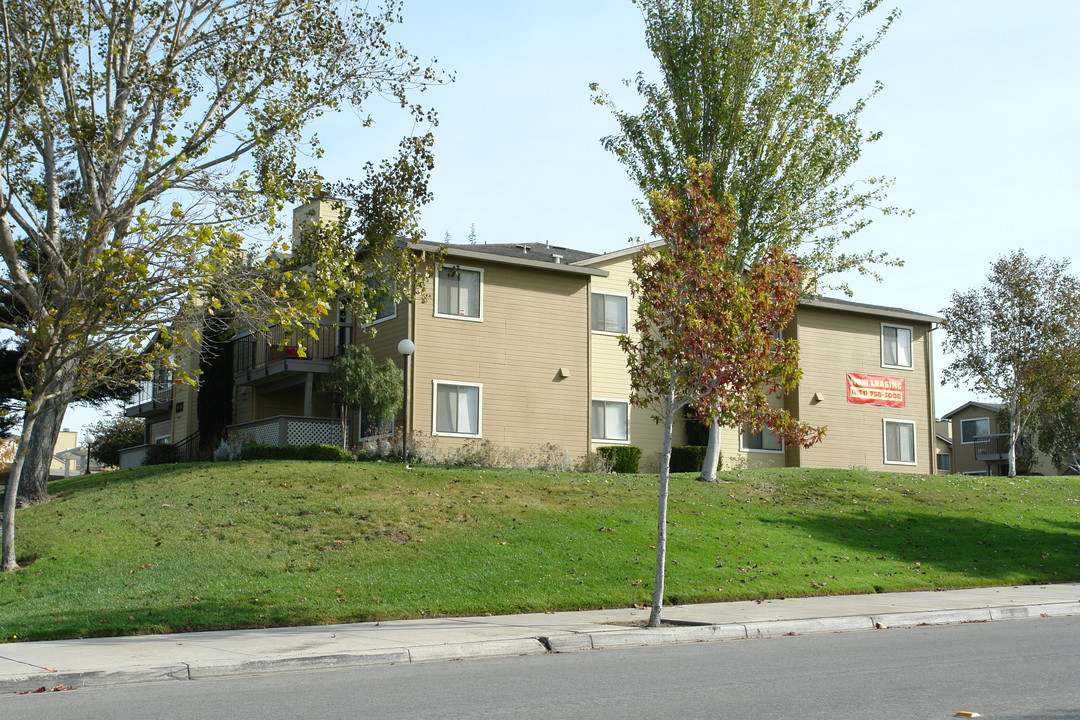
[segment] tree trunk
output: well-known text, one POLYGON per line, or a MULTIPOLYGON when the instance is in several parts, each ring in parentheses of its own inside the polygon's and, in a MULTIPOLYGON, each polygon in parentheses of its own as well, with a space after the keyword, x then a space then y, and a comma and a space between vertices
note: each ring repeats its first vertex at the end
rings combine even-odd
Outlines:
POLYGON ((656 555, 656 568, 652 606, 648 623, 649 627, 660 627, 664 595, 667 533, 666 522, 669 488, 670 464, 674 415, 674 373, 672 373, 669 386, 664 423, 664 437, 662 453, 660 458, 656 555))
POLYGON ((37 415, 25 455, 17 496, 17 507, 26 507, 47 502, 49 498, 47 488, 55 446, 61 426, 62 412, 52 401, 45 401, 37 415))
POLYGON ((66 405, 51 399, 42 402, 41 408, 37 413, 24 462, 16 499, 17 507, 26 507, 47 502, 49 498, 47 489, 56 442, 59 434, 66 405))
POLYGON ((1008 462, 1008 477, 1013 478, 1016 476, 1016 447, 1018 434, 1013 431, 1010 426, 1009 439, 1008 462))
MULTIPOLYGON (((35 422, 35 416, 32 411, 28 411, 25 417, 19 445, 9 476, 4 498, 4 506, 1 531, 2 537, 2 556, 0 556, 0 572, 10 572, 18 569, 15 551, 15 524, 14 519, 20 479, 27 455, 24 451, 29 445, 35 422)), ((29 403, 27 407, 33 407, 33 403, 29 403)))
POLYGON ((708 444, 701 471, 697 480, 707 482, 717 482, 717 473, 720 457, 720 429, 719 422, 715 420, 710 423, 709 430, 708 444))

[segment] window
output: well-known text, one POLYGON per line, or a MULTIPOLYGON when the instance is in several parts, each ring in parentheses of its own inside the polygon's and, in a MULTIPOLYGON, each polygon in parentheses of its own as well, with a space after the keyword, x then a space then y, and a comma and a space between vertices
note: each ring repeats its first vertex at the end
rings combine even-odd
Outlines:
POLYGON ((339 303, 338 318, 338 325, 336 331, 337 354, 342 354, 345 346, 352 344, 353 318, 353 312, 347 308, 343 299, 339 303))
POLYGON ((450 383, 435 380, 434 385, 434 410, 433 435, 445 435, 479 437, 481 433, 481 392, 482 386, 478 384, 450 383))
POLYGON ((980 471, 971 471, 963 472, 962 475, 975 476, 987 476, 990 474, 985 469, 980 471))
POLYGON ((372 274, 365 279, 366 292, 365 298, 369 306, 375 310, 373 318, 367 326, 373 325, 382 321, 396 317, 396 305, 390 291, 383 291, 379 283, 372 274))
POLYGON ((597 440, 624 442, 629 442, 629 428, 628 421, 629 405, 628 401, 608 400, 592 400, 592 439, 597 440))
POLYGON ((159 435, 154 438, 154 444, 169 444, 171 441, 171 435, 159 435))
POLYGON ((462 319, 481 320, 481 299, 483 270, 463 268, 456 266, 444 266, 438 270, 436 277, 436 302, 435 315, 441 317, 450 317, 462 319))
POLYGON ((912 331, 911 327, 881 324, 882 366, 894 368, 912 369, 912 331))
POLYGON ((593 331, 623 334, 627 333, 627 314, 628 300, 626 296, 592 293, 591 298, 592 305, 591 314, 591 327, 593 331))
POLYGON ((938 472, 948 473, 951 472, 951 455, 947 453, 937 453, 937 468, 938 472))
POLYGON ((361 408, 357 413, 357 426, 359 430, 358 435, 360 440, 387 437, 394 434, 394 417, 386 418, 366 415, 361 408))
POLYGON ((990 432, 989 417, 978 418, 962 420, 960 424, 961 428, 961 444, 971 444, 977 442, 976 438, 989 436, 990 432))
POLYGON ((740 438, 740 450, 747 451, 780 452, 784 450, 784 443, 770 431, 764 428, 754 431, 748 426, 744 426, 740 438))
POLYGON ((915 464, 915 423, 911 421, 890 420, 884 419, 885 464, 915 464))

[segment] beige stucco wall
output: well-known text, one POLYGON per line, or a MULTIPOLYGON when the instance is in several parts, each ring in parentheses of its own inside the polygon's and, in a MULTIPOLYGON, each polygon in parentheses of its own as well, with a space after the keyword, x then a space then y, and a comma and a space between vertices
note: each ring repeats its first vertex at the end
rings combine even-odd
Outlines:
POLYGON ((802 306, 798 309, 793 331, 799 341, 802 378, 798 389, 788 397, 789 409, 802 420, 816 426, 827 426, 827 435, 821 443, 809 449, 788 448, 788 464, 810 467, 860 468, 899 472, 934 473, 935 449, 929 324, 848 311, 802 306), (895 407, 850 403, 847 398, 847 376, 849 372, 905 379, 905 407, 895 407), (915 422, 915 465, 886 463, 884 457, 884 419, 915 422), (883 322, 912 328, 913 369, 882 367, 881 328, 883 322))

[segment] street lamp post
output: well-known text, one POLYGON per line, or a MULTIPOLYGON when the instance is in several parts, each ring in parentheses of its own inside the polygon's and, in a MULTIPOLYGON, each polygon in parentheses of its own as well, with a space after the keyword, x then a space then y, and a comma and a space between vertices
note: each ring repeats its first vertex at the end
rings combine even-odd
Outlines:
POLYGON ((408 461, 408 430, 409 426, 408 417, 408 394, 409 382, 408 378, 409 364, 409 359, 415 350, 415 344, 407 338, 400 341, 397 347, 398 351, 403 357, 403 416, 402 439, 402 455, 403 465, 407 465, 408 461))
POLYGON ((91 463, 90 454, 92 446, 95 439, 94 435, 88 433, 85 435, 86 453, 84 472, 85 476, 90 474, 90 461, 91 463))

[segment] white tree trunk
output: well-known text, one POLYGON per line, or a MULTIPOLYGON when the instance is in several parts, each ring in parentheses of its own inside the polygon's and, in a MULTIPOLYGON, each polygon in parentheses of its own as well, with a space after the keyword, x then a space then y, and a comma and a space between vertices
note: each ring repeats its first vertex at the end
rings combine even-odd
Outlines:
POLYGON ((652 607, 648 623, 649 627, 660 627, 664 593, 667 531, 666 526, 673 424, 675 411, 674 394, 674 372, 672 372, 670 379, 664 419, 664 436, 662 453, 660 458, 656 555, 656 567, 652 607))
POLYGON ((717 473, 720 457, 720 426, 718 421, 714 420, 709 427, 709 434, 708 443, 701 471, 697 480, 707 482, 717 482, 717 473))

